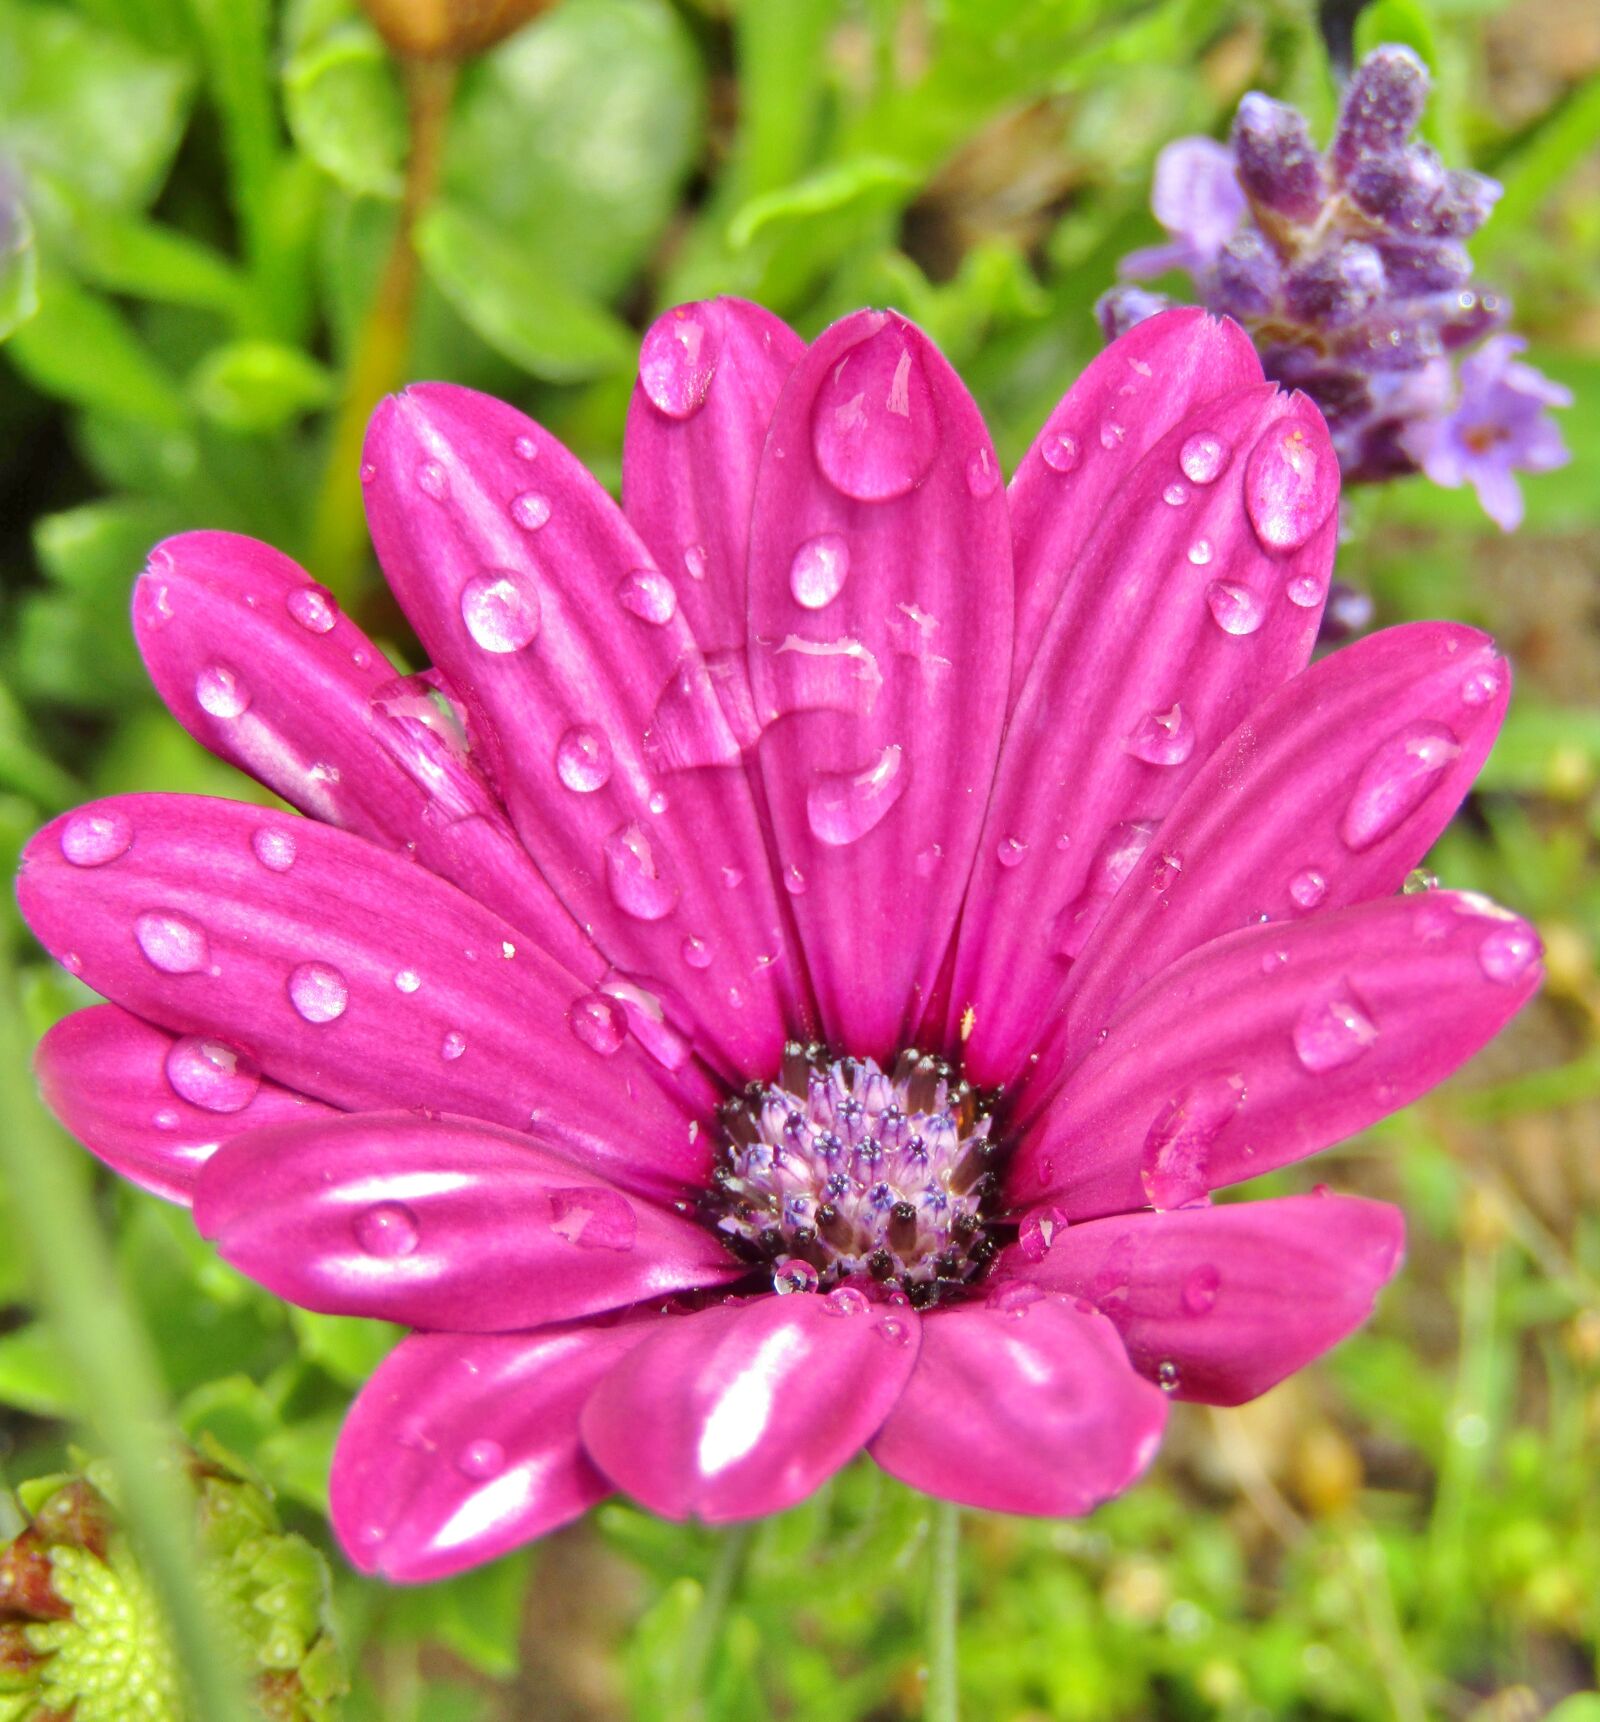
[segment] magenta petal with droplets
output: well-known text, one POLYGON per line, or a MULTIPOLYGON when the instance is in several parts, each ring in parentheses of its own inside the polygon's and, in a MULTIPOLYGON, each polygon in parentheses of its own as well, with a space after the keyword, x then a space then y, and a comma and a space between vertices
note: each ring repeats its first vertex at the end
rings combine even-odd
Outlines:
POLYGON ((406 1114, 364 1113, 252 1132, 206 1163, 193 1200, 196 1225, 230 1263, 288 1301, 312 1310, 464 1331, 512 1331, 594 1313, 736 1279, 743 1270, 705 1228, 652 1202, 628 1195, 566 1156, 567 1144, 536 1128, 521 1134, 458 1120, 423 1120, 406 1114))
POLYGON ((1035 1263, 1021 1245, 1008 1250, 996 1267, 996 1275, 1089 1301, 1114 1323, 1136 1368, 1178 1398, 1232 1406, 1256 1397, 1342 1340, 1371 1314, 1374 1297, 1398 1270, 1403 1256, 1404 1223, 1398 1209, 1362 1198, 1317 1194, 1157 1213, 1138 1213, 1057 1228, 1045 1254, 1035 1263))
POLYGON ((247 1052, 227 1040, 207 1035, 176 1036, 111 1005, 78 1011, 55 1024, 41 1040, 34 1061, 42 1094, 64 1127, 108 1165, 139 1186, 175 1202, 189 1204, 201 1168, 222 1144, 259 1127, 327 1116, 329 1107, 262 1077, 247 1052))
POLYGON ((879 1466, 908 1484, 943 1498, 998 1511, 1064 1516, 1082 1515, 1129 1486, 1150 1463, 1167 1416, 1164 1395, 1133 1372, 1114 1327, 1084 1303, 1028 1287, 1008 1287, 989 1300, 934 1312, 924 1319, 919 1361, 906 1390, 869 1450, 879 1466))
POLYGON ((663 1516, 720 1522, 757 1516, 794 1506, 861 1450, 894 1405, 917 1357, 919 1320, 910 1308, 873 1306, 854 1292, 825 1296, 801 1294, 717 1306, 661 1324, 623 1359, 591 1396, 581 1418, 582 1439, 591 1458, 617 1487, 663 1516))

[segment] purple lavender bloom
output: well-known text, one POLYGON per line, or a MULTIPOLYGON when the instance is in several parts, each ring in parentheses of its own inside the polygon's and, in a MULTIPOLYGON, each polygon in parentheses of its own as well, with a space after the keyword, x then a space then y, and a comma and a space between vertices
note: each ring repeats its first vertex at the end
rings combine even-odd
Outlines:
MULTIPOLYGON (((1511 383, 1500 358, 1462 382, 1462 406, 1454 413, 1451 357, 1493 333, 1510 314, 1504 297, 1471 287, 1472 263, 1462 243, 1487 220, 1501 188, 1479 173, 1448 169, 1430 147, 1409 141, 1426 105, 1429 75, 1409 48, 1387 46, 1370 53, 1349 82, 1330 150, 1317 154, 1303 115, 1255 91, 1239 103, 1228 147, 1200 137, 1177 140, 1158 157, 1151 202, 1172 243, 1129 255, 1120 272, 1135 281, 1174 267, 1190 273, 1206 306, 1240 321, 1255 341, 1269 377, 1310 394, 1326 416, 1346 483, 1380 481, 1423 470, 1445 485, 1471 478, 1496 521, 1521 517, 1511 469, 1542 470, 1566 457, 1545 408, 1568 403, 1567 393, 1520 364, 1511 383), (1492 450, 1458 446, 1438 423, 1460 417, 1476 438, 1492 437, 1492 450)), ((1160 294, 1124 283, 1103 297, 1097 309, 1107 336, 1115 336, 1172 302, 1160 294)))
POLYGON ((1559 431, 1547 415, 1547 408, 1570 406, 1571 392, 1515 357, 1527 344, 1518 337, 1498 334, 1462 363, 1459 401, 1448 415, 1419 420, 1406 431, 1403 444, 1434 483, 1453 488, 1470 481, 1485 512, 1505 531, 1515 530, 1523 517, 1523 500, 1514 472, 1543 472, 1564 464, 1569 456, 1559 431))

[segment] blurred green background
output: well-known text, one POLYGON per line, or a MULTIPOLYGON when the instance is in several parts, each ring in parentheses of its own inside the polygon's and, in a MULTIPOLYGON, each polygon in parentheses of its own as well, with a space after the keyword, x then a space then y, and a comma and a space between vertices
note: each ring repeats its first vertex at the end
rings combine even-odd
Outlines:
MULTIPOLYGON (((131 581, 158 535, 202 525, 259 534, 304 560, 370 630, 416 661, 365 547, 351 439, 375 394, 415 375, 462 379, 525 405, 614 484, 638 330, 665 304, 727 290, 763 299, 808 334, 860 302, 895 303, 925 325, 971 382, 1008 464, 1100 341, 1089 310, 1123 252, 1156 236, 1146 203, 1153 155, 1175 135, 1220 131, 1249 87, 1297 101, 1325 134, 1336 96, 1313 6, 1283 0, 568 0, 452 69, 402 67, 353 0, 0 0, 0 858, 48 816, 85 795, 154 788, 260 796, 168 720, 142 676, 126 619, 131 581)), ((1548 991, 1459 1080, 1367 1136, 1267 1182, 1287 1191, 1321 1181, 1402 1201, 1412 1220, 1411 1260, 1371 1327, 1319 1367, 1237 1413, 1182 1407, 1150 1481, 1082 1524, 967 1516, 962 1578, 964 1702, 983 1719, 1286 1718, 1596 1722, 1600 1627, 1600 971, 1600 11, 1591 0, 1378 0, 1360 19, 1357 41, 1408 40, 1436 72, 1429 133, 1449 159, 1503 179, 1507 195, 1476 247, 1480 276, 1511 293, 1535 363, 1575 390, 1569 468, 1529 482, 1526 528, 1502 538, 1470 498, 1412 481, 1355 498, 1339 574, 1374 593, 1378 623, 1449 614, 1493 629, 1517 667, 1515 707, 1477 792, 1429 864, 1449 884, 1488 890, 1536 919, 1549 950, 1548 991)), ((427 1591, 389 1592, 333 1567, 358 1719, 881 1719, 920 1714, 926 1508, 864 1465, 740 1544, 610 1505, 526 1555, 427 1591)), ((217 1262, 181 1212, 112 1181, 36 1116, 25 1043, 89 995, 32 947, 6 896, 0 1129, 39 1179, 0 1190, 0 1484, 55 1468, 69 1443, 120 1426, 107 1360, 139 1364, 121 1312, 134 1315, 175 1421, 216 1435, 270 1479, 291 1522, 325 1547, 326 1462, 342 1407, 393 1338, 388 1329, 289 1311, 217 1262), (53 1262, 38 1201, 63 1225, 89 1212, 98 1226, 53 1262)), ((375 12, 420 18, 439 8, 391 0, 375 12)))

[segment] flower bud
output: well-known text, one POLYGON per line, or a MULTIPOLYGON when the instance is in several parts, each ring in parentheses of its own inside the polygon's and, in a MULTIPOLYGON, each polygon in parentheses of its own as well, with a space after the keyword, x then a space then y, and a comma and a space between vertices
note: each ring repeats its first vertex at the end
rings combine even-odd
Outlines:
POLYGON ((1388 44, 1367 55, 1353 74, 1342 106, 1331 152, 1334 169, 1344 179, 1364 156, 1399 149, 1421 121, 1430 89, 1427 69, 1411 49, 1388 44))
POLYGON ((364 11, 393 51, 403 58, 461 61, 480 54, 554 4, 557 0, 361 0, 364 11))
POLYGON ((1321 164, 1305 119, 1297 110, 1254 91, 1241 99, 1231 132, 1239 182, 1257 212, 1269 212, 1306 225, 1314 221, 1325 199, 1321 164))

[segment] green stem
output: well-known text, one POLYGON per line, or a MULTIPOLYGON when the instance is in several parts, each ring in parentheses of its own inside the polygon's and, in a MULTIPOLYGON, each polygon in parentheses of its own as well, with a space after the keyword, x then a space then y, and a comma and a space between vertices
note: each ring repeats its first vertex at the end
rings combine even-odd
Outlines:
POLYGON ((706 1684, 716 1650, 722 1637, 726 1616, 744 1569, 755 1530, 754 1524, 739 1524, 722 1533, 720 1543, 699 1606, 686 1638, 680 1668, 679 1699, 671 1714, 681 1722, 699 1722, 707 1713, 706 1684))
POLYGON ((131 1314, 72 1149, 44 1112, 28 1074, 28 1050, 10 955, 0 945, 0 1159, 0 1171, 27 1239, 37 1301, 73 1374, 85 1420, 116 1474, 125 1521, 163 1603, 200 1715, 216 1722, 243 1722, 247 1715, 239 1672, 222 1648, 227 1641, 197 1583, 193 1498, 173 1457, 171 1428, 146 1334, 131 1314))
POLYGON ((959 1722, 959 1580, 960 1508, 952 1503, 941 1501, 933 1503, 927 1626, 927 1679, 923 1722, 959 1722))

